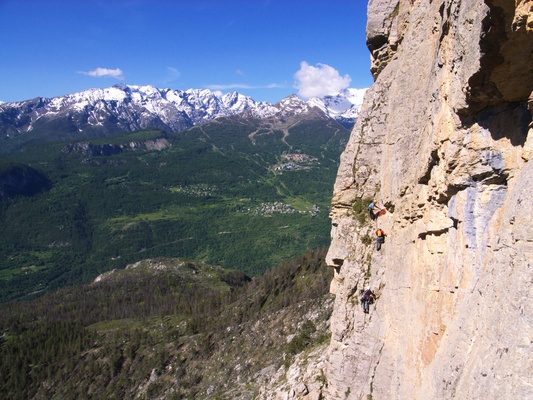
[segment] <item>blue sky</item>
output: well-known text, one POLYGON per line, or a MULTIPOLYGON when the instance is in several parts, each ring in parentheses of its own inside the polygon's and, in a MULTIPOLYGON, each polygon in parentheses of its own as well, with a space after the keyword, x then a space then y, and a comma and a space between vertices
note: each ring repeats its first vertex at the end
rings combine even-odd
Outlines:
POLYGON ((0 101, 20 101, 38 97, 55 97, 92 88, 108 87, 119 83, 185 90, 189 88, 219 90, 223 92, 237 91, 259 101, 274 103, 293 92, 303 97, 325 94, 347 87, 364 88, 371 86, 369 54, 365 44, 366 0, 67 0, 0 0, 0 101))

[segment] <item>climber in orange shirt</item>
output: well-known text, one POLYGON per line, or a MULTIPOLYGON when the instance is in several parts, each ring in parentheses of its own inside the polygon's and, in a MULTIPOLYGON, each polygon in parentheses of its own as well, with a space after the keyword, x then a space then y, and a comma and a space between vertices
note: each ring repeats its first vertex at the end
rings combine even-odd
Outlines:
POLYGON ((376 249, 378 252, 381 248, 381 246, 385 241, 385 237, 386 235, 384 231, 380 228, 379 227, 376 231, 376 249))

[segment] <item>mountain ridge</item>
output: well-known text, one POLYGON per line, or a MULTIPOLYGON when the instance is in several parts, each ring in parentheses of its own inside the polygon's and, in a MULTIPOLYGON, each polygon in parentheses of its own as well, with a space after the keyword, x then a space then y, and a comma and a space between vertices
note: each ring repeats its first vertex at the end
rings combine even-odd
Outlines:
POLYGON ((28 134, 43 135, 54 131, 56 136, 66 135, 70 138, 107 136, 120 132, 134 131, 140 129, 153 128, 176 132, 220 118, 245 113, 250 116, 259 119, 278 117, 283 118, 290 114, 295 115, 306 112, 315 107, 334 119, 349 127, 353 126, 359 112, 366 89, 347 89, 335 96, 318 97, 312 98, 305 102, 293 94, 274 104, 255 101, 250 97, 234 92, 224 94, 206 89, 194 89, 182 90, 160 89, 150 85, 140 86, 118 84, 111 87, 100 89, 90 89, 72 94, 51 98, 40 97, 25 101, 0 104, 0 138, 7 143, 15 137, 28 134))

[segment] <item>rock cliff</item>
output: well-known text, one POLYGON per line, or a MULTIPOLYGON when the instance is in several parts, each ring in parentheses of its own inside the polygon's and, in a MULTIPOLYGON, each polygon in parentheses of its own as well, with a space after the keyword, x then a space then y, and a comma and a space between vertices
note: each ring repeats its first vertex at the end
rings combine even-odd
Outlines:
POLYGON ((326 262, 336 270, 330 289, 336 296, 331 322, 332 338, 328 349, 300 377, 289 376, 289 387, 298 388, 305 382, 307 390, 273 391, 272 398, 377 399, 533 399, 533 309, 532 305, 533 263, 533 166, 530 161, 533 147, 532 119, 533 103, 533 0, 370 0, 368 8, 367 44, 370 51, 375 84, 367 91, 362 110, 341 159, 332 202, 332 242, 326 262), (379 296, 367 315, 362 312, 360 303, 361 291, 368 286, 379 296), (367 217, 366 204, 374 199, 388 211, 374 222, 367 217), (374 232, 378 226, 388 234, 380 252, 374 248, 374 232))
POLYGON ((328 384, 323 391, 325 398, 426 399, 533 398, 533 310, 531 304, 533 269, 533 203, 530 193, 533 176, 531 158, 531 92, 533 88, 533 2, 509 0, 491 1, 411 1, 373 0, 368 7, 367 43, 372 55, 372 69, 376 82, 367 94, 359 120, 342 157, 332 204, 332 242, 327 261, 337 269, 331 290, 337 295, 332 322, 332 336, 325 373, 328 384), (356 218, 353 206, 359 198, 374 198, 388 211, 374 222, 362 222, 356 218), (359 304, 360 290, 369 285, 380 296, 368 315, 363 314, 359 304), (389 235, 380 253, 368 241, 378 226, 389 235))

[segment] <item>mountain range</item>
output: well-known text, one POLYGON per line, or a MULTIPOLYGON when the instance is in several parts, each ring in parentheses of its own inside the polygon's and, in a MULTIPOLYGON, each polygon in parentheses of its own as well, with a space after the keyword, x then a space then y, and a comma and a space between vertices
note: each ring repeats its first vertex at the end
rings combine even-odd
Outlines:
POLYGON ((260 119, 280 119, 308 112, 315 107, 347 127, 353 126, 359 112, 366 89, 346 89, 337 95, 311 98, 305 102, 293 94, 273 105, 266 102, 259 102, 236 92, 224 94, 204 89, 194 89, 182 90, 160 89, 153 86, 135 86, 119 84, 108 88, 93 89, 54 98, 37 98, 20 102, 0 103, 0 137, 3 154, 30 142, 45 140, 53 133, 53 138, 74 139, 82 139, 106 136, 148 128, 156 128, 172 132, 176 132, 220 118, 244 113, 249 117, 260 119))

